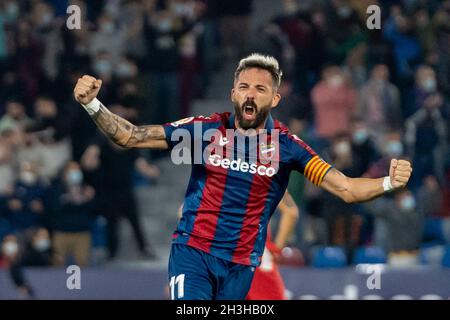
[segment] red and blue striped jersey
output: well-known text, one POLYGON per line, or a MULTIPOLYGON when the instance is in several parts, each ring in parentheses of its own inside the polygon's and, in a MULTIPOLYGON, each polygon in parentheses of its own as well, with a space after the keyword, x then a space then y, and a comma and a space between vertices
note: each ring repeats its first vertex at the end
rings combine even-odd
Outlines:
POLYGON ((295 135, 290 134, 287 128, 269 115, 265 128, 267 133, 259 134, 254 137, 244 136, 239 130, 235 130, 234 114, 226 113, 216 113, 208 117, 193 117, 166 124, 165 129, 166 139, 173 156, 186 151, 192 164, 192 171, 185 197, 182 216, 173 237, 174 242, 191 246, 223 259, 240 264, 258 266, 264 251, 269 219, 283 196, 288 184, 289 177, 291 170, 297 170, 313 183, 319 186, 331 166, 320 158, 308 145, 295 135), (215 138, 205 139, 208 135, 215 138), (226 135, 233 131, 233 136, 226 135))

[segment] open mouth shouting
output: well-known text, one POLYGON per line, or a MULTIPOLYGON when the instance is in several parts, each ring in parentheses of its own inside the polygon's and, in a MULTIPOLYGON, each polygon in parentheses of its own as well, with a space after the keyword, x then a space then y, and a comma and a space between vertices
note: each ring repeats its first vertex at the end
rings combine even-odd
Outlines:
POLYGON ((240 105, 235 103, 234 107, 237 119, 239 125, 242 129, 247 130, 252 128, 256 128, 264 123, 271 109, 270 105, 258 107, 253 100, 247 100, 240 105))
POLYGON ((248 121, 252 121, 256 120, 257 111, 257 107, 255 103, 252 101, 245 101, 242 107, 242 112, 244 119, 248 121))

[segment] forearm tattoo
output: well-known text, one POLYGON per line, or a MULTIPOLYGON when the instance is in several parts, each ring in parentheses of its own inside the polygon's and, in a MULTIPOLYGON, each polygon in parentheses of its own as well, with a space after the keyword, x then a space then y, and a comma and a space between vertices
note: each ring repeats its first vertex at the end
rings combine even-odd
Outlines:
POLYGON ((132 146, 150 139, 155 140, 162 140, 165 138, 163 133, 161 131, 161 126, 157 125, 145 125, 143 126, 133 126, 131 135, 128 141, 127 142, 127 146, 132 146))
POLYGON ((164 136, 160 129, 160 126, 156 125, 137 126, 109 111, 102 103, 99 110, 91 116, 92 118, 102 132, 117 145, 124 147, 132 147, 141 142, 151 139, 164 139, 164 136))

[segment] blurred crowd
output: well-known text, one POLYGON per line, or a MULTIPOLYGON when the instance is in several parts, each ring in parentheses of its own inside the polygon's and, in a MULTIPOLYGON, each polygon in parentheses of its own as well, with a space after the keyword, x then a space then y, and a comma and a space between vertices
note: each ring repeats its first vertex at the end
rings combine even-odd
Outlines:
POLYGON ((295 241, 302 248, 319 245, 344 247, 350 263, 354 248, 363 245, 378 245, 392 255, 416 255, 423 242, 448 243, 450 211, 449 97, 450 79, 450 1, 426 0, 285 0, 279 1, 280 12, 253 29, 250 22, 258 2, 249 0, 231 1, 207 0, 2 0, 0 4, 0 242, 3 238, 1 265, 14 265, 14 261, 29 265, 63 265, 69 256, 80 266, 90 264, 90 250, 96 242, 94 230, 105 227, 108 256, 114 258, 119 247, 117 220, 123 216, 131 222, 139 251, 145 257, 154 259, 154 253, 142 230, 132 188, 140 183, 152 185, 160 173, 151 161, 155 154, 138 151, 124 151, 112 145, 101 136, 87 114, 72 100, 73 85, 82 74, 91 74, 104 80, 100 98, 114 112, 137 124, 169 122, 190 114, 192 100, 205 98, 206 88, 226 60, 236 62, 245 54, 256 51, 273 55, 280 61, 285 76, 280 91, 283 98, 274 115, 338 169, 350 176, 380 177, 387 174, 391 157, 412 160, 414 173, 408 189, 379 199, 367 205, 350 206, 322 192, 296 175, 292 174, 289 189, 303 211, 295 241), (381 9, 381 29, 368 30, 366 7, 376 3, 381 9), (68 5, 77 5, 81 10, 81 29, 69 30, 66 25, 68 5))
MULTIPOLYGON (((276 55, 284 66, 285 76, 280 92, 284 98, 274 112, 295 133, 310 144, 319 154, 348 176, 381 177, 388 173, 391 158, 410 159, 414 170, 408 189, 388 195, 364 205, 349 205, 304 181, 299 175, 292 174, 289 189, 305 214, 297 233, 297 245, 306 248, 322 246, 343 248, 346 263, 351 263, 358 248, 364 246, 375 246, 383 249, 392 264, 414 265, 420 263, 420 249, 426 245, 447 246, 450 240, 450 163, 449 143, 450 107, 449 101, 450 61, 450 1, 346 1, 342 0, 320 1, 282 1, 284 11, 259 29, 263 39, 255 48, 276 55), (368 5, 377 4, 381 10, 381 29, 369 29, 366 24, 368 5)), ((312 254, 305 257, 310 263, 314 259, 312 254)))

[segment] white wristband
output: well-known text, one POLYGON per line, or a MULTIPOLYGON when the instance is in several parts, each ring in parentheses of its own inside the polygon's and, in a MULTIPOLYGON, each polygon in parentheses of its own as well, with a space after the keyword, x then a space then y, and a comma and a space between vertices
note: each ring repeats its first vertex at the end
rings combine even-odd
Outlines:
POLYGON ((92 115, 97 112, 100 108, 101 102, 96 98, 93 99, 93 100, 86 105, 82 104, 82 105, 88 113, 90 115, 92 115))
POLYGON ((393 189, 394 189, 391 183, 390 177, 389 176, 385 176, 387 177, 384 177, 383 184, 383 188, 385 192, 390 191, 393 189))

